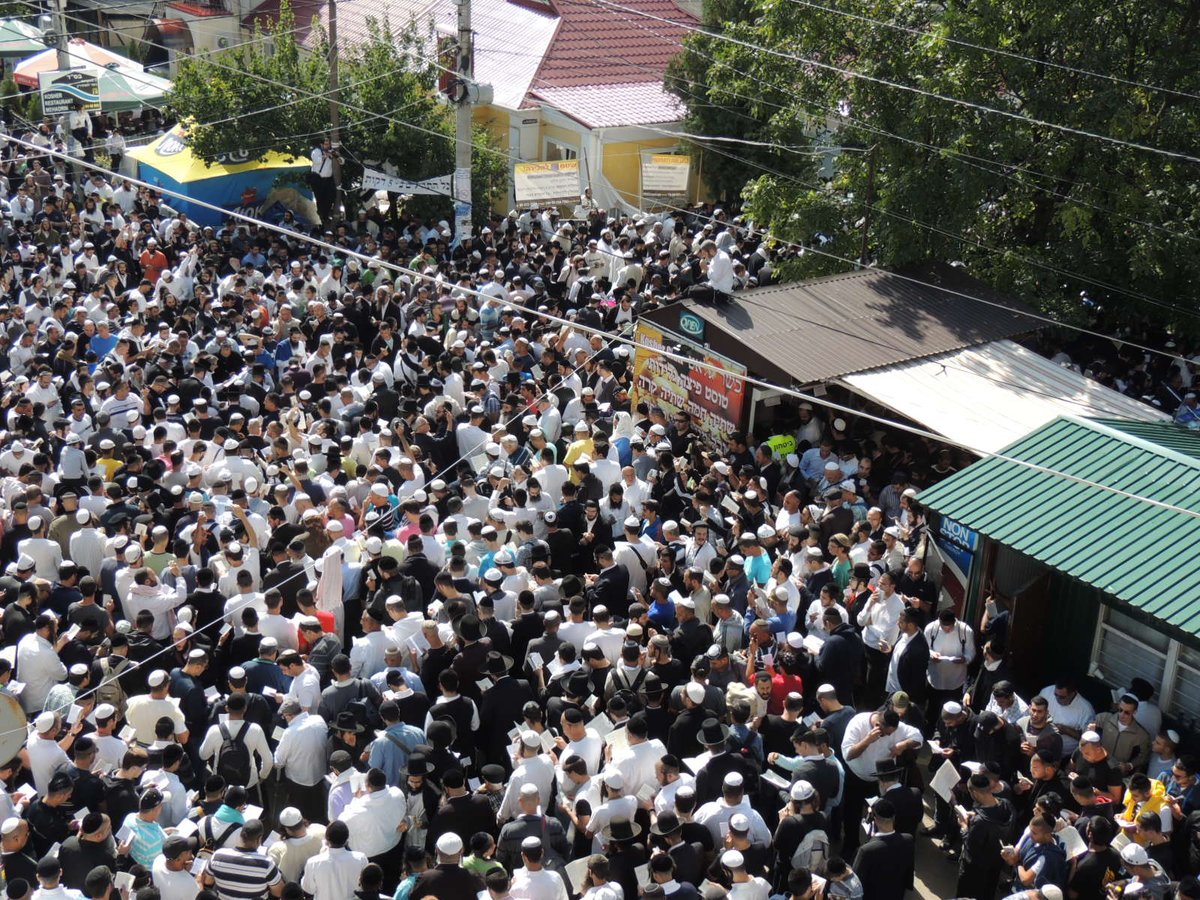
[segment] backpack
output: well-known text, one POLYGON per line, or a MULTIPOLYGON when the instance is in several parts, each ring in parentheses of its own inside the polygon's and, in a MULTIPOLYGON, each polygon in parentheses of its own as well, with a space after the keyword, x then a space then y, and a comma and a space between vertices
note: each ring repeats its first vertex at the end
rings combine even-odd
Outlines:
POLYGON ((236 822, 229 823, 227 828, 221 832, 219 838, 213 831, 213 816, 207 816, 201 821, 198 831, 202 840, 201 852, 207 851, 211 853, 225 846, 226 842, 236 830, 243 826, 236 822))
POLYGON ((218 753, 218 760, 215 773, 220 776, 230 785, 246 786, 251 770, 251 755, 244 741, 245 733, 250 723, 243 722, 242 727, 236 735, 232 734, 226 724, 220 724, 219 729, 222 740, 218 753))
POLYGON ((806 833, 792 856, 791 864, 792 868, 805 868, 812 872, 822 871, 830 855, 830 841, 825 830, 817 828, 806 833))
POLYGON ((647 670, 642 667, 631 683, 627 680, 623 671, 619 669, 613 672, 612 677, 615 688, 613 697, 621 696, 631 715, 642 708, 642 699, 639 692, 647 674, 647 670))

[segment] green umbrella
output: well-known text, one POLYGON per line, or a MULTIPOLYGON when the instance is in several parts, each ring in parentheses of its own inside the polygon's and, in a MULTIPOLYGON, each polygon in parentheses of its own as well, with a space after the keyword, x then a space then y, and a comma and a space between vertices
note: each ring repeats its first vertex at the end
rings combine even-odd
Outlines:
POLYGON ((159 106, 173 86, 170 80, 144 72, 132 72, 121 69, 102 69, 98 80, 101 108, 106 112, 116 112, 140 109, 146 106, 159 106))
POLYGON ((41 30, 19 19, 0 19, 0 58, 22 58, 46 49, 41 30))

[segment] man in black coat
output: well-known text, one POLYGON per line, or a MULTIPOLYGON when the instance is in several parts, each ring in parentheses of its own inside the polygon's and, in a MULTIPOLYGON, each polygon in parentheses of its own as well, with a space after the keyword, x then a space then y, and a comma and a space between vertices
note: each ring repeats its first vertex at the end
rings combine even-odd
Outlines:
POLYGON ((728 748, 729 728, 712 718, 704 720, 698 740, 712 756, 696 775, 695 790, 698 806, 721 797, 727 778, 738 775, 741 780, 740 788, 745 796, 756 796, 758 789, 759 770, 752 758, 728 748))
POLYGON ((465 776, 461 769, 455 768, 443 774, 442 783, 446 796, 436 814, 430 817, 430 824, 426 840, 426 852, 432 855, 440 838, 447 833, 474 835, 478 832, 486 832, 495 840, 500 833, 489 799, 484 794, 468 792, 465 776))
POLYGON ((413 534, 407 539, 407 555, 399 570, 400 574, 415 578, 422 590, 424 597, 435 597, 435 581, 439 568, 429 560, 424 551, 421 535, 413 534))
POLYGON ((636 870, 647 862, 648 854, 645 845, 637 840, 642 830, 640 825, 627 819, 614 819, 608 828, 604 829, 602 837, 609 862, 609 879, 621 886, 626 898, 637 898, 641 892, 636 870))
POLYGON ((461 866, 463 842, 460 836, 453 832, 445 832, 435 842, 437 865, 421 874, 413 886, 414 896, 423 898, 432 896, 441 900, 460 900, 476 896, 483 888, 483 882, 477 875, 461 866))
POLYGON ((605 606, 613 618, 627 618, 629 603, 629 575, 627 569, 614 563, 612 547, 606 546, 596 550, 595 556, 599 574, 588 576, 586 594, 592 612, 599 606, 605 606))
POLYGON ((523 663, 526 657, 529 644, 544 634, 543 616, 536 611, 534 594, 530 591, 522 591, 518 598, 517 617, 512 626, 511 654, 512 660, 510 670, 515 676, 523 672, 523 663))
MULTIPOLYGON (((927 679, 930 654, 928 641, 924 634, 924 617, 920 610, 912 607, 905 607, 901 612, 899 620, 900 635, 909 635, 908 641, 902 644, 899 640, 893 651, 894 657, 891 664, 894 668, 896 680, 899 684, 898 689, 907 693, 911 701, 920 706, 924 705, 928 686, 927 679)), ((889 672, 889 685, 891 681, 889 672)))
POLYGON ((702 847, 698 844, 683 840, 683 827, 674 811, 667 810, 660 814, 656 822, 651 826, 650 831, 658 845, 666 849, 666 853, 674 863, 676 880, 696 885, 702 883, 704 876, 704 856, 702 847))
POLYGON ((484 675, 493 681, 492 687, 483 693, 479 711, 481 724, 478 740, 483 763, 500 764, 507 772, 512 766, 508 751, 511 743, 507 735, 514 725, 522 721, 522 711, 526 703, 536 699, 528 681, 510 676, 511 660, 506 660, 499 652, 491 651, 484 663, 484 675))
POLYGON ((888 798, 880 798, 871 809, 874 836, 860 847, 853 868, 863 886, 863 896, 872 900, 903 900, 913 886, 915 863, 915 846, 913 836, 896 831, 896 809, 888 798))
POLYGON ((895 813, 894 819, 895 830, 903 834, 914 836, 923 818, 924 810, 921 792, 918 788, 906 786, 902 783, 904 768, 893 760, 885 760, 878 763, 876 770, 881 798, 888 800, 893 806, 895 813))
POLYGON ((816 660, 816 667, 821 680, 834 686, 839 702, 848 705, 853 705, 853 691, 855 676, 860 671, 863 649, 861 639, 850 624, 842 621, 841 614, 834 605, 825 609, 822 615, 822 622, 829 636, 823 644, 816 660))

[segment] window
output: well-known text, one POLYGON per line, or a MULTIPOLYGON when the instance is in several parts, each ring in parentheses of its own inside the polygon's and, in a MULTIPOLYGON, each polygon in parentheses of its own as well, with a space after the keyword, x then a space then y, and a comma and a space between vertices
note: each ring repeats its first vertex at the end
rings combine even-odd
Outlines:
POLYGON ((1154 702, 1189 729, 1195 729, 1200 723, 1200 650, 1177 642, 1161 631, 1113 608, 1105 607, 1095 642, 1093 671, 1099 670, 1098 677, 1112 688, 1127 688, 1135 677, 1142 677, 1155 687, 1154 702))
POLYGON ((549 161, 572 160, 578 158, 578 152, 575 148, 568 145, 559 143, 553 140, 547 139, 545 143, 545 153, 544 160, 549 161))
POLYGON ((1101 633, 1095 661, 1102 674, 1102 680, 1114 687, 1128 687, 1134 677, 1141 677, 1160 689, 1163 683, 1170 640, 1166 635, 1114 609, 1108 608, 1101 625, 1101 633))

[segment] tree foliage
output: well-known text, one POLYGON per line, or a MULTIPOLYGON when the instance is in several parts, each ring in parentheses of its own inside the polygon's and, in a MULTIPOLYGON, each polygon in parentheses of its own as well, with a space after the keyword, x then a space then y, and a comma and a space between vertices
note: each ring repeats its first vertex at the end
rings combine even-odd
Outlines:
MULTIPOLYGON (((892 267, 931 259, 960 260, 974 274, 1067 317, 1080 313, 1080 294, 1122 314, 1171 320, 1177 315, 1136 295, 1193 309, 1200 273, 1200 165, 939 100, 937 94, 1129 142, 1195 155, 1200 100, 1180 93, 1200 94, 1200 0, 1118 0, 1100 5, 1082 0, 1000 0, 984 4, 953 0, 718 0, 706 7, 706 33, 692 34, 671 69, 667 85, 687 103, 689 133, 730 135, 775 147, 703 142, 705 176, 727 197, 743 192, 750 214, 783 240, 811 242, 819 235, 828 251, 853 260, 859 256, 872 157, 874 164, 867 257, 892 267), (819 175, 823 145, 842 146, 827 184, 819 175), (921 89, 921 95, 868 79, 880 79, 921 89)), ((847 267, 810 253, 795 266, 806 276, 847 267)))
MULTIPOLYGON (((316 141, 329 132, 329 46, 325 34, 314 24, 311 50, 298 43, 294 14, 285 0, 276 25, 256 31, 249 42, 217 57, 201 56, 182 61, 169 104, 188 125, 192 149, 204 159, 256 159, 274 150, 307 157, 316 141)), ((353 187, 361 174, 364 161, 392 164, 400 177, 418 181, 454 171, 455 112, 436 92, 437 69, 424 59, 429 37, 413 23, 394 31, 386 21, 370 21, 365 39, 348 47, 343 44, 339 59, 344 186, 353 187)), ((507 192, 508 164, 485 130, 475 129, 472 174, 473 201, 477 215, 484 215, 491 197, 507 192)), ((423 212, 450 215, 450 198, 428 198, 423 212)))

